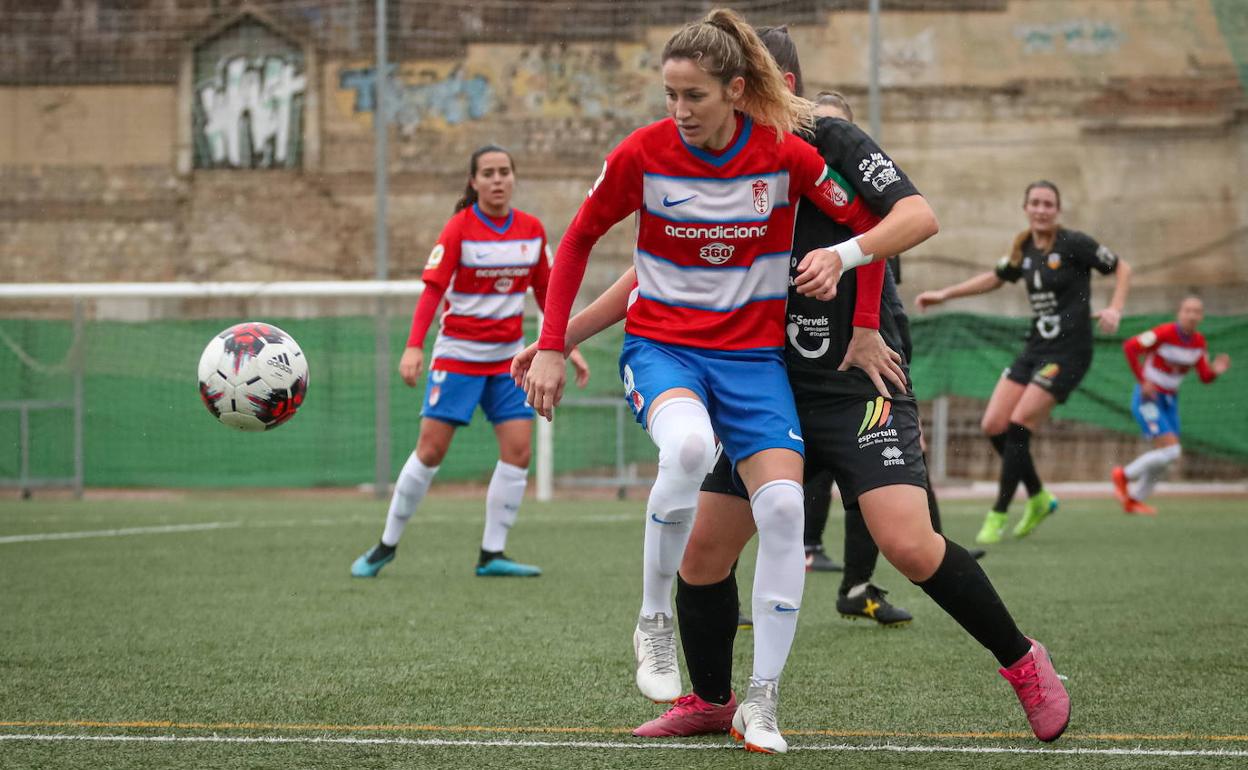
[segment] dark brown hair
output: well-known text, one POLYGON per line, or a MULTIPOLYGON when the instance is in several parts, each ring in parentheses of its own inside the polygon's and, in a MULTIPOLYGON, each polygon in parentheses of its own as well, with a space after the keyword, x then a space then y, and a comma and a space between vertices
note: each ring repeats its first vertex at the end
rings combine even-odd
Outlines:
POLYGON ((512 173, 515 174, 515 162, 509 151, 497 145, 489 144, 478 148, 471 155, 470 164, 469 181, 462 196, 455 205, 454 212, 456 213, 475 204, 478 199, 478 193, 473 187, 471 181, 477 173, 479 160, 484 154, 495 152, 503 153, 507 156, 511 166, 512 173))
MULTIPOLYGON (((1015 236, 1009 255, 1009 262, 1012 267, 1019 267, 1023 259, 1023 249, 1026 242, 1031 235, 1031 231, 1028 227, 1015 236)), ((1028 185, 1025 191, 1024 200, 1025 206, 1032 190, 1038 188, 1051 190, 1055 194, 1058 211, 1061 209, 1061 194, 1055 183, 1047 180, 1038 180, 1028 185)))
POLYGON ((759 38, 775 60, 782 73, 788 72, 793 74, 795 82, 793 92, 798 96, 804 96, 804 83, 796 45, 789 34, 787 26, 771 27, 766 26, 755 28, 759 38))

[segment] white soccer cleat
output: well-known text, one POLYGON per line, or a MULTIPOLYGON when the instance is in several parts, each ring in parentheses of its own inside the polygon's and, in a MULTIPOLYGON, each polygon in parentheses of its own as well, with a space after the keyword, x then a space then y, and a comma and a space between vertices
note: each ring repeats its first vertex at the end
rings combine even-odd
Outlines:
POLYGON ((657 613, 653 616, 640 615, 633 639, 636 665, 636 684, 644 696, 657 703, 674 702, 682 693, 673 622, 671 616, 664 613, 657 613))
POLYGON ((778 702, 778 684, 773 681, 758 686, 751 681, 746 698, 742 701, 733 717, 731 735, 739 741, 743 741, 747 751, 770 754, 787 752, 787 743, 780 733, 777 723, 776 714, 778 702))

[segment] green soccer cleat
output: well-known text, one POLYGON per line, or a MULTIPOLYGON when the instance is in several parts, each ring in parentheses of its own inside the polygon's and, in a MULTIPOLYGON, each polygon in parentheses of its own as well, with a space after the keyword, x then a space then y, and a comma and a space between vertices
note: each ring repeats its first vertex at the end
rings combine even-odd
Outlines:
POLYGON ((536 566, 516 562, 500 554, 483 564, 478 564, 475 570, 476 576, 491 577, 533 577, 540 576, 542 572, 540 568, 536 566))
POLYGON ((1055 512, 1058 507, 1058 500, 1046 490, 1042 490, 1028 499, 1023 517, 1013 531, 1013 537, 1022 538, 1028 535, 1043 521, 1055 512))
POLYGON ((1008 521, 1008 514, 990 511, 987 515, 981 528, 975 538, 975 542, 981 544, 992 544, 999 543, 1003 538, 1008 521))

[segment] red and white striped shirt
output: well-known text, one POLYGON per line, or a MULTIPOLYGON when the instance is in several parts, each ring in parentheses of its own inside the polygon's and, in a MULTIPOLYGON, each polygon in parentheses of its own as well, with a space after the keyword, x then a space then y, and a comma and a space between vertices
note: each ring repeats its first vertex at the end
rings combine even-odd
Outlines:
POLYGON ((539 305, 543 306, 550 272, 548 246, 543 226, 537 218, 513 208, 505 220, 488 217, 476 204, 455 214, 446 225, 421 276, 426 285, 415 312, 408 347, 422 347, 433 317, 445 297, 446 303, 429 368, 463 374, 487 375, 508 373, 511 360, 523 347, 523 316, 525 292, 531 285, 539 305))
POLYGON ((1202 382, 1209 383, 1218 376, 1209 365, 1205 338, 1198 330, 1189 335, 1183 333, 1176 322, 1168 322, 1128 339, 1123 346, 1126 357, 1137 380, 1141 383, 1150 382, 1163 392, 1173 394, 1177 392, 1184 377, 1191 368, 1195 367, 1202 382), (1139 360, 1142 354, 1147 354, 1143 363, 1139 360))
MULTIPOLYGON (((634 254, 638 286, 626 319, 627 333, 670 344, 717 350, 735 350, 783 347, 789 279, 795 205, 804 194, 815 193, 826 177, 825 161, 811 145, 790 134, 778 142, 776 131, 739 114, 737 133, 724 152, 714 153, 686 144, 670 118, 634 131, 609 154, 601 174, 560 243, 539 348, 562 350, 569 312, 594 242, 616 223, 635 212, 637 233, 634 254)), ((826 196, 815 194, 809 198, 834 218, 847 215, 826 196)))

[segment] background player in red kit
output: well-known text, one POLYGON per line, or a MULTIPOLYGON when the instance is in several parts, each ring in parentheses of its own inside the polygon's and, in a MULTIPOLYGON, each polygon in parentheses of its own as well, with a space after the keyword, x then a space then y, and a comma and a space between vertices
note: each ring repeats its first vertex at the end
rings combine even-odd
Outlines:
POLYGON ((1230 356, 1222 353, 1209 363, 1205 338, 1197 329, 1204 316, 1203 302, 1193 295, 1181 301, 1175 321, 1162 324, 1129 339, 1123 345, 1124 353, 1137 381, 1132 398, 1132 412, 1144 435, 1152 441, 1154 448, 1138 457, 1125 467, 1115 467, 1112 476, 1116 494, 1127 514, 1155 515, 1156 510, 1144 502, 1160 479, 1180 456, 1178 390, 1188 371, 1195 367, 1202 382, 1209 383, 1229 370, 1230 356))
MULTIPOLYGON (((509 152, 492 145, 479 148, 471 157, 468 185, 432 252, 422 276, 426 286, 415 310, 410 336, 398 369, 406 385, 416 387, 423 365, 423 347, 429 326, 446 299, 428 378, 417 445, 398 476, 381 541, 353 563, 351 573, 358 577, 373 577, 393 558, 403 530, 419 505, 450 446, 456 428, 468 424, 479 404, 495 429, 500 455, 486 495, 486 520, 476 572, 480 576, 537 576, 541 571, 537 567, 512 561, 503 554, 509 529, 514 523, 526 489, 533 412, 508 374, 512 357, 523 347, 522 317, 526 292, 531 286, 539 304, 544 306, 550 267, 545 231, 539 219, 513 208, 514 164, 509 152)), ((578 352, 570 357, 582 386, 588 381, 589 369, 578 352)))

